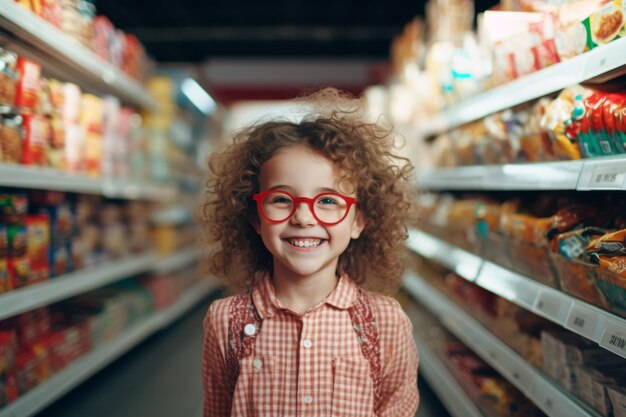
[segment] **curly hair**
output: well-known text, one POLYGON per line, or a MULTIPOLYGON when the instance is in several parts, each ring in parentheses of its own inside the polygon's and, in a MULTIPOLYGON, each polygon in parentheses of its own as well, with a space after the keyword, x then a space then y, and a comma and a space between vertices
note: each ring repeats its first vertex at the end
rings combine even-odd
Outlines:
POLYGON ((257 284, 265 273, 272 271, 273 259, 250 222, 259 214, 251 196, 259 191, 259 175, 262 165, 280 150, 297 145, 304 145, 322 154, 336 165, 342 174, 341 180, 346 180, 355 185, 358 208, 365 220, 365 227, 359 238, 351 241, 338 261, 338 272, 345 273, 365 288, 384 293, 390 293, 399 287, 404 266, 406 226, 413 199, 410 181, 413 168, 409 160, 394 153, 396 137, 391 129, 363 120, 356 105, 362 104, 357 100, 348 100, 336 90, 327 89, 304 99, 308 103, 322 104, 327 114, 316 113, 297 122, 274 120, 253 125, 238 132, 233 139, 233 144, 209 157, 209 168, 212 175, 207 183, 201 219, 205 229, 204 239, 209 247, 208 256, 204 263, 208 272, 223 279, 234 290, 250 289, 257 284), (341 102, 348 108, 340 109, 341 102))

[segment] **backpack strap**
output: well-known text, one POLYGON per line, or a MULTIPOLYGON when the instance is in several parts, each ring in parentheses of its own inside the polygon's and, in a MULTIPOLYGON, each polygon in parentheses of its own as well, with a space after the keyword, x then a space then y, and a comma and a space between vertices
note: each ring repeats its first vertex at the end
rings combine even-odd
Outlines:
POLYGON ((348 310, 355 331, 364 357, 369 361, 374 393, 374 411, 377 413, 382 402, 382 368, 380 348, 380 340, 375 317, 366 292, 359 287, 357 299, 348 310))
POLYGON ((261 326, 261 319, 258 315, 254 306, 251 293, 242 293, 233 297, 229 309, 229 319, 228 333, 229 345, 227 351, 227 366, 229 374, 229 381, 233 391, 239 375, 240 368, 239 361, 243 358, 254 354, 254 343, 261 326))

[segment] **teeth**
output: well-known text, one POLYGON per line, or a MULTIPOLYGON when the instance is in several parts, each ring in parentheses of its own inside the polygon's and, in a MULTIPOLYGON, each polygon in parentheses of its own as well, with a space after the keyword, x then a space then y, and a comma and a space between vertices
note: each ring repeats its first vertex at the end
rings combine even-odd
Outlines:
POLYGON ((321 239, 309 239, 299 240, 289 239, 289 242, 293 245, 299 247, 316 247, 320 245, 322 241, 321 239))

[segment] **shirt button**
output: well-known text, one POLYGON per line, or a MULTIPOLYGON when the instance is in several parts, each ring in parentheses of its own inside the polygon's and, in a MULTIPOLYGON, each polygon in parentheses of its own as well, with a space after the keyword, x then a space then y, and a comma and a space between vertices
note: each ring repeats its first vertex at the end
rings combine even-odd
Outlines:
POLYGON ((253 324, 246 324, 244 328, 244 333, 248 336, 253 336, 256 332, 256 326, 253 324))
POLYGON ((253 368, 257 369, 261 369, 263 364, 263 363, 261 359, 254 359, 252 363, 253 368))
POLYGON ((312 341, 309 339, 305 339, 303 342, 303 346, 308 349, 312 347, 312 341))
POLYGON ((309 404, 313 402, 313 400, 312 396, 308 395, 304 396, 304 400, 303 398, 305 404, 309 404))

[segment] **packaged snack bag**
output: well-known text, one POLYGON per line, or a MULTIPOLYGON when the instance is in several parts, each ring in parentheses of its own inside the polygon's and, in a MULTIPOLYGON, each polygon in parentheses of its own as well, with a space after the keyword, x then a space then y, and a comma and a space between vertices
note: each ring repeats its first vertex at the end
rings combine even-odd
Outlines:
POLYGON ((626 245, 625 241, 626 235, 626 230, 621 230, 616 232, 610 233, 592 241, 586 249, 586 256, 593 262, 603 267, 620 276, 626 277, 626 245))

